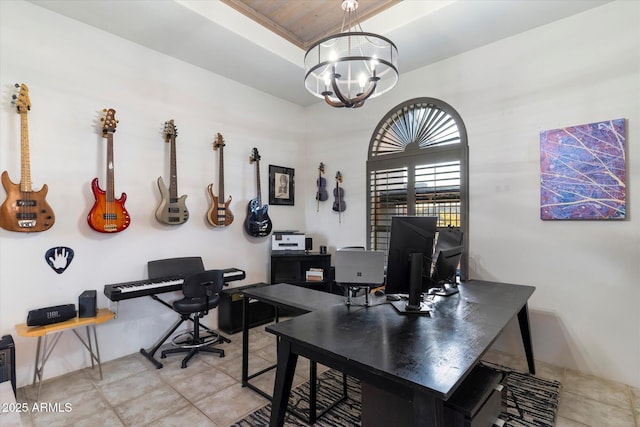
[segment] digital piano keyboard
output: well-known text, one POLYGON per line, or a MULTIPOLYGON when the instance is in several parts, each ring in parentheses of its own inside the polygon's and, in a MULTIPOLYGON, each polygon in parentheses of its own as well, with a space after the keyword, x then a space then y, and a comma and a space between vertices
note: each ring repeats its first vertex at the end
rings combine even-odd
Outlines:
MULTIPOLYGON (((112 301, 118 301, 169 292, 181 290, 185 277, 171 276, 163 278, 149 279, 105 285, 104 290, 105 296, 112 301)), ((246 277, 244 271, 236 268, 223 269, 225 282, 241 280, 246 277)))

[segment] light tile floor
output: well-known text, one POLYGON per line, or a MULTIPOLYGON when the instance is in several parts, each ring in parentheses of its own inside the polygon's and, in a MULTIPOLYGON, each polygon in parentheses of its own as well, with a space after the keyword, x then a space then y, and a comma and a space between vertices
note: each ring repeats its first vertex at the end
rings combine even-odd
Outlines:
MULTIPOLYGON (((174 426, 183 425, 221 427, 228 426, 269 402, 248 388, 241 388, 241 333, 230 336, 232 343, 222 344, 227 357, 204 354, 194 356, 186 369, 180 369, 181 355, 169 356, 163 360, 164 368, 156 369, 139 353, 103 363, 103 380, 99 380, 98 368, 88 368, 45 381, 42 386, 40 402, 49 404, 42 412, 22 413, 21 419, 24 426, 92 426, 174 426)), ((556 427, 640 427, 640 389, 546 364, 537 361, 537 375, 559 381, 563 384, 556 427)), ((250 373, 275 363, 275 338, 260 327, 251 330, 250 349, 250 373)), ((490 350, 485 358, 489 361, 522 370, 527 370, 524 358, 490 350)), ((273 370, 251 381, 257 386, 271 394, 275 372, 273 370)), ((27 402, 29 409, 33 407, 36 392, 29 386, 18 389, 17 402, 27 402)), ((309 362, 300 358, 293 385, 301 384, 308 378, 309 362)))

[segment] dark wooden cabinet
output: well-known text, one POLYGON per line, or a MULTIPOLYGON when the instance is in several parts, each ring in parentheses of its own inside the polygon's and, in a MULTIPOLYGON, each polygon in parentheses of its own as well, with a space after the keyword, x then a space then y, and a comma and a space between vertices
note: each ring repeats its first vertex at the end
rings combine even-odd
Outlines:
POLYGON ((330 290, 331 275, 331 255, 327 254, 283 251, 282 253, 272 252, 271 257, 271 284, 284 283, 290 284, 327 292, 330 290), (315 277, 315 280, 310 276, 315 277))

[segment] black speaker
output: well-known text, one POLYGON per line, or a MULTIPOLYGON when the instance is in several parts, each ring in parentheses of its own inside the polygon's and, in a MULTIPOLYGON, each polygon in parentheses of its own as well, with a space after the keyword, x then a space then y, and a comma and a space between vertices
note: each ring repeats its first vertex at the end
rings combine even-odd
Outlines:
POLYGON ((13 339, 11 335, 5 335, 0 340, 0 382, 11 381, 12 386, 15 396, 16 390, 15 365, 15 347, 13 339))
POLYGON ((78 317, 82 318, 93 317, 97 316, 96 297, 96 290, 86 290, 79 296, 78 305, 78 317))
POLYGON ((27 326, 41 326, 65 321, 75 317, 76 313, 75 304, 65 304, 67 305, 62 305, 43 308, 29 311, 27 319, 27 326))
POLYGON ((306 238, 305 239, 305 251, 310 252, 308 251, 312 251, 313 244, 312 243, 312 238, 308 238, 310 237, 306 238))

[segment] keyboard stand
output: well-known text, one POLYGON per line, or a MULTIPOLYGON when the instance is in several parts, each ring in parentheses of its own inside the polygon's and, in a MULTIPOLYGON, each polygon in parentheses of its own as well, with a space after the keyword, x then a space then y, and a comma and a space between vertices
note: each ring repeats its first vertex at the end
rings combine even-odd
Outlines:
MULTIPOLYGON (((181 314, 181 318, 175 322, 169 330, 158 340, 154 346, 148 349, 141 348, 140 353, 146 358, 158 369, 162 369, 163 364, 155 359, 154 355, 159 349, 171 336, 185 320, 195 321, 191 315, 188 319, 183 319, 181 314)), ((218 339, 213 342, 223 342, 230 343, 231 340, 201 323, 200 326, 208 332, 214 334, 218 335, 218 339)), ((174 311, 172 305, 163 300, 156 295, 150 295, 151 298, 174 311)))

